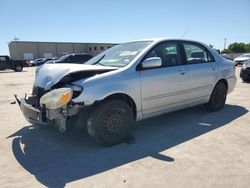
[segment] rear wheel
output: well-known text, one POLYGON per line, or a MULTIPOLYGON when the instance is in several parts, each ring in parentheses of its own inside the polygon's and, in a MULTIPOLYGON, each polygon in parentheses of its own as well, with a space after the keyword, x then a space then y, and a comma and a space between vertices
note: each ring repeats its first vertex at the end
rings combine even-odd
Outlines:
POLYGON ((21 72, 23 69, 24 68, 20 65, 16 65, 18 66, 15 66, 14 71, 17 72, 21 72))
POLYGON ((104 102, 97 106, 90 116, 90 117, 87 124, 87 129, 90 136, 94 137, 97 142, 104 145, 108 146, 112 146, 113 145, 118 144, 125 140, 128 135, 133 119, 133 112, 129 105, 125 102, 120 100, 113 100, 105 102, 104 102))
POLYGON ((224 107, 226 99, 227 93, 227 89, 226 85, 222 82, 218 82, 220 83, 217 83, 213 90, 212 94, 211 94, 209 102, 206 105, 206 107, 211 111, 216 111, 220 110, 224 107))

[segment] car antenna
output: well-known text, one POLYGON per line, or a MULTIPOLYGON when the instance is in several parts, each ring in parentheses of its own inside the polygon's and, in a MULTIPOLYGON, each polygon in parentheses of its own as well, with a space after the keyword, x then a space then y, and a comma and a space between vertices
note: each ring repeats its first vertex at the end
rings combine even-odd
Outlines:
POLYGON ((188 31, 189 30, 189 26, 184 32, 181 37, 181 40, 183 38, 188 31))

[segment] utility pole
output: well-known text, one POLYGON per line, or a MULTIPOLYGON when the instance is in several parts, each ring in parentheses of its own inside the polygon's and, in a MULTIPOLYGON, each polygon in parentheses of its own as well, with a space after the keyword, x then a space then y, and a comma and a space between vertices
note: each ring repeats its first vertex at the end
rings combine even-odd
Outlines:
POLYGON ((226 43, 227 39, 225 37, 224 42, 224 51, 226 47, 226 43))

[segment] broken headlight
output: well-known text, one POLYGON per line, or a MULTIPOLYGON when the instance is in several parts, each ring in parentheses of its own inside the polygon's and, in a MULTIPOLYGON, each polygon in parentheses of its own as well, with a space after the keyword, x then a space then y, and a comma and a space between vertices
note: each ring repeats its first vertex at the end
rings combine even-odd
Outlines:
POLYGON ((56 109, 61 107, 68 103, 72 99, 73 93, 72 89, 70 88, 61 88, 59 89, 55 89, 43 95, 40 100, 40 106, 41 106, 45 105, 47 109, 56 109))

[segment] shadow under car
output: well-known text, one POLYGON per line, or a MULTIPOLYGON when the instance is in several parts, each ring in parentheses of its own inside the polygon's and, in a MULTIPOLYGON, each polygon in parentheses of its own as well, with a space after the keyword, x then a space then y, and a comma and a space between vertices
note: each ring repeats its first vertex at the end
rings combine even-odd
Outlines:
POLYGON ((12 147, 14 156, 23 168, 35 176, 39 182, 48 187, 63 187, 68 183, 94 175, 149 156, 165 162, 175 162, 171 156, 166 156, 159 153, 163 151, 199 136, 213 130, 226 125, 230 122, 249 112, 244 107, 233 105, 226 105, 221 111, 209 113, 204 107, 200 106, 183 110, 149 119, 137 122, 132 131, 136 139, 135 144, 127 144, 125 143, 111 147, 106 148, 98 145, 87 135, 86 131, 81 130, 77 130, 62 134, 58 132, 56 128, 29 126, 24 127, 9 137, 13 138, 12 147))

